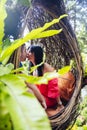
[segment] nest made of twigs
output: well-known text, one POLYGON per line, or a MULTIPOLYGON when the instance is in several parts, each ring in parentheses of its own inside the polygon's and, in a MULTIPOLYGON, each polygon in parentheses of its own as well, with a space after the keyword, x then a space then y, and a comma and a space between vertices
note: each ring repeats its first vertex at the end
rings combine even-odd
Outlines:
MULTIPOLYGON (((64 18, 64 19, 60 21, 60 23, 54 25, 50 28, 48 29, 57 29, 62 28, 63 30, 60 34, 50 37, 31 41, 32 44, 38 44, 42 46, 45 49, 47 62, 49 63, 58 70, 59 69, 67 65, 71 65, 70 64, 71 59, 73 59, 76 65, 74 73, 75 77, 75 88, 72 96, 65 106, 63 110, 62 110, 57 114, 53 116, 49 117, 50 122, 53 130, 64 130, 68 127, 70 123, 73 124, 78 114, 78 112, 77 112, 80 95, 82 80, 82 62, 79 49, 77 40, 72 28, 69 22, 68 18, 64 18)), ((42 27, 45 23, 51 21, 55 18, 57 18, 64 13, 67 13, 64 11, 62 11, 64 5, 62 3, 62 7, 57 9, 57 7, 56 5, 54 10, 50 8, 45 7, 37 2, 36 4, 33 3, 32 7, 28 9, 29 8, 22 8, 23 18, 24 16, 25 22, 25 23, 30 31, 38 27, 42 27)), ((59 1, 62 2, 62 1, 63 0, 59 1)))

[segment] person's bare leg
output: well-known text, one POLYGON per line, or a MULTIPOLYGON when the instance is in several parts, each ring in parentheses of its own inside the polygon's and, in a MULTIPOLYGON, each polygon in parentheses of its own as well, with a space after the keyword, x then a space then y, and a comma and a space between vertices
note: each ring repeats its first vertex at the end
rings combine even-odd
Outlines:
POLYGON ((52 108, 48 108, 46 111, 46 112, 48 116, 52 116, 55 115, 61 111, 64 107, 61 100, 60 101, 60 97, 59 97, 55 100, 57 100, 58 105, 56 109, 52 108))

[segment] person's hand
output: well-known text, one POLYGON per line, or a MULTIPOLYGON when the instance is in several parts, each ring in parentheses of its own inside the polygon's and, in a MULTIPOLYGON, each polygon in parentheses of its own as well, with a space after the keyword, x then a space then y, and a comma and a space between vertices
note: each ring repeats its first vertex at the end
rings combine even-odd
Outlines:
POLYGON ((28 86, 26 87, 32 88, 33 84, 30 83, 25 81, 25 84, 28 86))
POLYGON ((25 81, 25 83, 29 89, 31 89, 34 94, 42 106, 46 111, 47 107, 44 96, 42 95, 36 85, 30 83, 25 81))
POLYGON ((45 101, 44 100, 41 104, 46 111, 47 107, 47 106, 45 101))

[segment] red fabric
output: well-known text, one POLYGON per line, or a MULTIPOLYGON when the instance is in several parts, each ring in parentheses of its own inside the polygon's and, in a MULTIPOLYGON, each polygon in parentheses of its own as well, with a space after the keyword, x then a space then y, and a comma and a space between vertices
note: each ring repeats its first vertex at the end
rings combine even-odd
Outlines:
POLYGON ((58 78, 54 78, 50 80, 49 79, 48 84, 44 84, 38 85, 37 86, 41 93, 45 98, 47 106, 48 107, 52 107, 56 105, 57 103, 56 98, 61 95, 59 95, 58 84, 58 78))

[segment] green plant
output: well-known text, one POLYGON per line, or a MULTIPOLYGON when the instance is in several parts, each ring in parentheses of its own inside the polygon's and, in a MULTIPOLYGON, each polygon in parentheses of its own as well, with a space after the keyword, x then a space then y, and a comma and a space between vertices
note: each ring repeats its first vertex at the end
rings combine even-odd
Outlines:
POLYGON ((87 128, 87 95, 82 102, 81 101, 79 112, 79 116, 78 116, 74 125, 72 129, 70 130, 86 130, 87 128))

